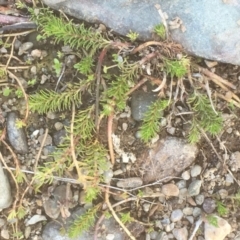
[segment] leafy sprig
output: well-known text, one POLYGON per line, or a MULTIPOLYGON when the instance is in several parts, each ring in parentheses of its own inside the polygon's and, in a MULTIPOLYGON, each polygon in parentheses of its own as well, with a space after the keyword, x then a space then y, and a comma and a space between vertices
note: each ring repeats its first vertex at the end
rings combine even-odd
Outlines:
POLYGON ((220 114, 221 113, 216 113, 213 109, 210 101, 207 96, 195 91, 188 99, 188 103, 189 103, 194 113, 193 117, 192 124, 189 135, 189 141, 192 143, 196 142, 200 139, 201 135, 201 129, 206 132, 209 133, 214 136, 220 132, 223 126, 223 120, 220 114))
POLYGON ((160 125, 159 121, 163 114, 163 111, 167 108, 169 104, 169 100, 163 100, 159 99, 151 105, 145 115, 144 118, 142 126, 140 128, 140 137, 144 142, 148 142, 151 138, 153 138, 158 131, 159 131, 159 127, 160 125))

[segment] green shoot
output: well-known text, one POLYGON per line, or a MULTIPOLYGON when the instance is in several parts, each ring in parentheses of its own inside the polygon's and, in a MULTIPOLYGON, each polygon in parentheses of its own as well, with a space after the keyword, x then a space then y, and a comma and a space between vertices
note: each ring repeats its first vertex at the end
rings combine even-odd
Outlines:
POLYGON ((93 61, 92 57, 88 56, 88 57, 83 58, 80 62, 74 65, 74 68, 78 70, 81 74, 87 75, 92 74, 93 61))
POLYGON ((207 96, 195 91, 193 95, 188 98, 188 103, 190 104, 191 108, 194 112, 191 129, 189 135, 189 141, 192 143, 196 142, 200 139, 201 133, 201 129, 206 132, 209 133, 214 136, 220 132, 223 126, 223 122, 222 118, 219 113, 216 114, 211 105, 211 103, 207 96))
POLYGON ((228 210, 224 204, 222 202, 218 201, 216 202, 217 204, 217 211, 220 216, 223 216, 228 214, 228 210))
POLYGON ((11 88, 7 87, 6 86, 3 90, 3 96, 7 97, 11 94, 12 90, 11 88))
POLYGON ((126 36, 131 40, 129 41, 133 42, 138 38, 139 34, 135 32, 132 32, 130 29, 130 31, 126 36))
POLYGON ((17 97, 18 98, 22 98, 24 95, 21 89, 19 87, 15 92, 15 94, 17 97))
POLYGON ((190 60, 188 58, 184 57, 181 58, 183 59, 177 60, 173 60, 165 59, 164 61, 164 65, 166 69, 166 72, 171 75, 171 77, 177 76, 176 77, 180 78, 186 75, 188 71, 188 67, 190 64, 190 60))
POLYGON ((17 128, 19 129, 26 126, 26 123, 22 122, 24 121, 20 119, 16 119, 16 123, 15 123, 17 128))
POLYGON ((81 236, 85 231, 89 230, 89 228, 93 226, 96 219, 96 215, 99 208, 99 205, 96 205, 96 206, 90 209, 85 213, 83 214, 75 220, 71 226, 70 226, 68 234, 70 238, 75 238, 81 236))
POLYGON ((159 24, 154 27, 154 32, 163 40, 167 39, 166 38, 166 32, 165 28, 163 24, 159 24))
POLYGON ((140 128, 140 138, 145 142, 147 142, 153 138, 159 130, 159 125, 160 127, 159 121, 163 114, 163 111, 167 108, 169 104, 169 100, 163 100, 159 99, 151 105, 145 115, 144 118, 142 126, 140 128))
POLYGON ((130 215, 130 212, 126 213, 120 213, 121 217, 121 220, 123 224, 132 223, 130 222, 134 221, 134 217, 133 219, 130 215))
POLYGON ((62 63, 56 58, 54 58, 54 63, 53 67, 55 71, 57 77, 59 77, 62 69, 62 63))
POLYGON ((33 80, 30 80, 27 82, 29 87, 30 87, 34 86, 37 82, 37 80, 35 79, 31 79, 33 80))
POLYGON ((216 216, 213 215, 209 215, 206 217, 209 223, 210 224, 216 227, 218 227, 218 220, 216 216))

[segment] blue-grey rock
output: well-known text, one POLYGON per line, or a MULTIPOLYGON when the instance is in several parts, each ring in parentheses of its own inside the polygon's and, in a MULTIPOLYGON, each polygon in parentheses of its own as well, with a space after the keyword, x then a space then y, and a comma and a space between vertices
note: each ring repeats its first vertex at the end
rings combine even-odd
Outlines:
MULTIPOLYGON (((62 218, 58 218, 57 220, 48 222, 43 230, 42 237, 43 240, 89 240, 94 238, 94 226, 87 231, 83 232, 82 234, 75 238, 71 238, 68 236, 68 232, 71 225, 74 220, 86 212, 86 209, 82 208, 78 208, 69 218, 68 217, 65 223, 62 218)), ((105 240, 107 235, 111 235, 110 234, 114 236, 114 240, 123 240, 125 239, 125 235, 123 231, 121 231, 120 227, 113 218, 108 218, 110 219, 104 219, 100 227, 103 227, 103 231, 99 230, 101 231, 101 237, 98 237, 99 240, 105 240)))
POLYGON ((169 1, 163 0, 136 0, 132 1, 126 0, 67 0, 63 1, 55 0, 43 0, 44 3, 55 9, 61 9, 66 13, 79 19, 83 19, 89 22, 102 23, 116 32, 125 35, 131 30, 138 33, 140 38, 144 40, 151 39, 154 26, 158 24, 162 23, 162 19, 155 5, 160 4, 162 12, 167 12, 168 18, 166 21, 170 28, 171 21, 177 17, 182 21, 181 27, 170 30, 170 33, 173 40, 183 45, 186 51, 191 54, 210 59, 235 64, 240 65, 240 40, 239 42, 240 28, 239 24, 240 16, 240 0, 221 1, 219 0, 201 0, 203 1, 195 0, 190 1, 180 0, 173 0, 169 1))
POLYGON ((19 117, 17 112, 9 112, 7 116, 7 124, 6 122, 7 133, 8 139, 11 145, 17 153, 26 154, 28 151, 28 147, 26 133, 24 128, 18 128, 16 122, 19 117))
MULTIPOLYGON (((143 120, 144 116, 149 108, 149 106, 158 98, 153 93, 149 92, 139 91, 137 91, 132 94, 131 103, 131 108, 132 116, 134 120, 139 121, 143 120)), ((161 114, 160 112, 159 114, 161 114)))
POLYGON ((3 170, 1 162, 0 163, 0 209, 4 209, 9 207, 12 203, 12 199, 11 190, 10 186, 9 181, 3 170))

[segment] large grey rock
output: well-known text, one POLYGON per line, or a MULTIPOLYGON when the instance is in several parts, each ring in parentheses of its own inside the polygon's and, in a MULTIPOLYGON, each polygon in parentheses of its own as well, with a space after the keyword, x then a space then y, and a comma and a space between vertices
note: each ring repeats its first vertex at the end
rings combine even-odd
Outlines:
POLYGON ((10 186, 9 181, 3 170, 1 162, 0 163, 0 209, 4 209, 9 207, 12 203, 12 199, 11 190, 10 186))
POLYGON ((182 20, 185 31, 183 31, 179 28, 170 31, 173 40, 182 44, 189 53, 206 58, 234 64, 240 65, 240 40, 239 42, 240 28, 239 24, 240 16, 240 0, 221 1, 219 0, 201 0, 203 1, 195 0, 190 1, 180 0, 136 0, 132 1, 128 0, 67 0, 63 1, 55 0, 43 0, 43 2, 55 9, 61 9, 66 13, 80 19, 83 19, 90 22, 100 22, 111 28, 118 33, 125 35, 131 30, 139 33, 141 40, 151 39, 153 27, 162 22, 162 20, 155 5, 160 4, 162 11, 168 14, 168 23, 178 16, 182 20))
MULTIPOLYGON (((75 238, 72 238, 68 237, 68 234, 69 228, 73 221, 80 216, 86 212, 86 209, 82 208, 78 208, 65 222, 60 218, 58 219, 50 222, 44 227, 42 235, 43 240, 87 240, 94 239, 94 226, 88 231, 83 232, 82 234, 75 238)), ((115 220, 112 218, 108 218, 110 219, 105 219, 100 226, 102 229, 98 230, 101 232, 101 237, 98 237, 99 240, 106 240, 108 235, 112 235, 114 236, 114 240, 124 240, 125 236, 124 232, 121 231, 120 226, 117 225, 115 220)))
POLYGON ((7 116, 7 123, 6 125, 7 129, 7 133, 8 139, 10 143, 14 149, 17 153, 26 154, 28 151, 27 139, 25 129, 23 128, 18 128, 16 122, 18 118, 19 117, 17 112, 9 112, 7 116))
POLYGON ((177 176, 194 161, 196 156, 198 152, 198 149, 196 145, 187 143, 187 141, 179 138, 171 137, 167 137, 164 139, 162 139, 156 143, 154 147, 142 154, 141 158, 139 160, 142 164, 141 168, 144 172, 143 179, 145 183, 151 182, 168 177, 175 177, 177 176))

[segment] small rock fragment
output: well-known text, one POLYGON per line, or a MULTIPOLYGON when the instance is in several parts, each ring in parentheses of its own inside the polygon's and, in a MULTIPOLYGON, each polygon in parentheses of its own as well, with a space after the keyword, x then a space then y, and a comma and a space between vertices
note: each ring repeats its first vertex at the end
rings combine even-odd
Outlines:
POLYGON ((230 224, 224 219, 217 216, 213 216, 217 219, 218 226, 217 227, 207 221, 205 222, 204 227, 204 232, 205 240, 224 240, 225 238, 231 231, 232 230, 230 224))
POLYGON ((202 211, 199 207, 195 207, 193 210, 193 217, 195 217, 195 218, 201 215, 202 211))
POLYGON ((173 229, 173 232, 172 230, 174 237, 178 240, 187 240, 188 238, 188 232, 186 228, 187 227, 182 227, 184 228, 177 229, 173 229))
POLYGON ((63 141, 66 136, 66 130, 64 129, 62 129, 53 133, 53 140, 55 145, 57 146, 63 143, 63 141))
POLYGON ((179 194, 179 189, 175 184, 169 183, 171 184, 166 184, 162 186, 162 193, 166 195, 167 196, 178 196, 179 194))
POLYGON ((116 185, 118 186, 116 187, 125 188, 134 188, 142 186, 143 182, 141 178, 135 177, 131 177, 133 178, 129 178, 123 179, 118 181, 116 185))
POLYGON ((18 128, 17 126, 18 114, 17 112, 9 112, 7 116, 7 133, 8 139, 10 143, 14 149, 17 153, 26 154, 28 151, 27 139, 26 135, 25 130, 22 126, 22 128, 18 128))
POLYGON ((62 125, 64 124, 60 122, 56 122, 54 125, 55 129, 58 131, 62 129, 64 125, 62 125))
POLYGON ((189 186, 188 188, 188 192, 190 196, 197 196, 200 192, 200 190, 202 182, 201 180, 194 180, 189 186))

